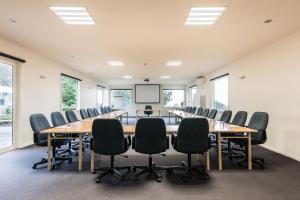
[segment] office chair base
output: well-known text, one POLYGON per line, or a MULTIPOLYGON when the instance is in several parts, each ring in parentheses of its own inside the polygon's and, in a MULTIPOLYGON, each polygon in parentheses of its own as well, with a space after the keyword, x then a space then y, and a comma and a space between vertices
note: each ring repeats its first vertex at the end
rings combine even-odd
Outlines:
POLYGON ((196 172, 201 174, 202 178, 205 180, 209 180, 209 176, 205 168, 205 166, 198 166, 192 167, 191 164, 191 155, 188 155, 188 162, 183 161, 181 162, 181 166, 171 166, 168 172, 171 176, 173 174, 173 170, 180 170, 185 171, 182 181, 185 182, 187 182, 188 179, 191 178, 192 172, 196 172))
MULTIPOLYGON (((244 164, 248 163, 248 156, 246 152, 244 151, 239 155, 236 153, 232 155, 229 156, 229 160, 236 159, 238 159, 237 162, 238 165, 241 166, 244 164)), ((253 157, 252 158, 252 163, 257 165, 262 169, 264 169, 265 160, 263 158, 253 157)))
MULTIPOLYGON (((53 159, 52 157, 51 161, 52 165, 51 163, 51 169, 55 169, 55 167, 59 164, 61 164, 61 162, 59 163, 56 162, 59 161, 63 161, 67 160, 69 164, 70 163, 72 162, 72 158, 64 157, 58 157, 60 158, 58 158, 53 159)), ((42 158, 41 161, 37 162, 38 163, 33 164, 32 169, 36 169, 38 165, 45 164, 47 164, 48 160, 47 158, 42 158)))
POLYGON ((141 175, 148 174, 148 178, 152 177, 153 174, 157 182, 161 182, 162 180, 162 176, 156 171, 163 170, 169 170, 169 167, 163 166, 155 166, 157 165, 153 162, 152 161, 152 156, 149 156, 149 162, 148 166, 134 166, 133 168, 133 172, 136 172, 137 169, 141 169, 142 170, 134 175, 135 177, 134 179, 137 181, 141 175))
POLYGON ((96 169, 91 173, 95 174, 98 171, 104 171, 96 178, 96 182, 97 184, 100 183, 102 178, 108 175, 113 175, 122 179, 119 180, 124 181, 127 174, 131 172, 131 166, 127 166, 119 167, 114 166, 114 156, 111 156, 111 160, 110 167, 103 167, 96 169), (124 173, 122 173, 118 170, 126 170, 124 169, 128 170, 124 173))

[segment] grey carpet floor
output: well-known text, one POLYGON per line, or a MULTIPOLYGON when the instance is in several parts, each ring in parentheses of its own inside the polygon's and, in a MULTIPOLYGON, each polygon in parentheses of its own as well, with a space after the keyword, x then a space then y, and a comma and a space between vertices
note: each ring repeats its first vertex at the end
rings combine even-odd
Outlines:
MULTIPOLYGON (((285 200, 300 200, 300 163, 293 160, 260 147, 254 148, 254 154, 265 158, 266 162, 265 169, 254 168, 254 171, 249 171, 244 167, 239 167, 234 163, 230 162, 224 154, 223 161, 224 171, 217 171, 217 159, 215 149, 211 149, 211 161, 212 169, 209 173, 211 179, 205 182, 195 175, 192 180, 186 183, 182 182, 180 173, 170 176, 163 173, 163 181, 159 183, 152 179, 143 178, 136 182, 129 176, 125 182, 121 182, 113 177, 106 177, 100 185, 95 183, 96 175, 89 173, 89 150, 84 151, 83 162, 83 172, 77 172, 77 158, 75 157, 72 164, 64 163, 55 170, 50 173, 45 166, 35 170, 31 169, 32 164, 44 156, 46 156, 46 148, 32 146, 26 148, 0 154, 0 200, 31 200, 36 199, 47 200, 78 199, 89 200, 117 200, 121 199, 140 200, 161 200, 159 199, 177 200, 186 199, 191 200, 195 199, 208 200, 230 199, 235 200, 285 200)), ((166 153, 166 157, 158 156, 154 156, 154 161, 159 165, 178 165, 181 160, 186 160, 186 156, 169 149, 166 153)), ((138 154, 131 150, 126 153, 130 158, 116 157, 117 165, 122 165, 147 164, 147 156, 138 154)), ((102 157, 96 156, 97 164, 103 166, 108 166, 109 162, 109 157, 102 157)), ((195 157, 193 157, 193 164, 198 164, 195 157)))

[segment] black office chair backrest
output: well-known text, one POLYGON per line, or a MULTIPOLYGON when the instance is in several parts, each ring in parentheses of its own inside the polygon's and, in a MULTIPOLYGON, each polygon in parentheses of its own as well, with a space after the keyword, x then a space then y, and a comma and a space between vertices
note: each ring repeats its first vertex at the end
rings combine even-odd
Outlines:
POLYGON ((217 110, 215 109, 211 109, 209 114, 208 117, 208 118, 212 119, 216 119, 215 118, 217 114, 217 110))
POLYGON ((268 113, 264 112, 255 112, 252 116, 249 122, 248 127, 259 131, 257 132, 252 134, 252 140, 256 140, 258 142, 264 143, 267 139, 266 131, 269 119, 268 113))
POLYGON ((161 118, 142 118, 137 121, 135 132, 135 151, 140 153, 147 154, 156 154, 160 153, 165 152, 167 148, 166 139, 166 128, 164 120, 161 118))
POLYGON ((53 126, 55 127, 59 126, 64 125, 67 123, 61 112, 52 112, 51 114, 51 118, 53 126))
POLYGON ((95 114, 92 108, 88 108, 87 111, 89 117, 95 117, 95 114))
POLYGON ((206 117, 208 116, 210 109, 206 108, 204 108, 204 109, 201 116, 206 117))
POLYGON ((186 112, 190 113, 192 108, 193 107, 188 106, 190 107, 187 107, 186 112))
POLYGON ((125 144, 123 128, 121 122, 117 119, 95 119, 93 122, 92 128, 93 142, 93 148, 94 152, 99 154, 106 155, 117 155, 125 152, 125 144))
POLYGON ((82 119, 85 119, 89 118, 87 111, 84 109, 80 109, 80 114, 82 119))
POLYGON ((196 113, 197 115, 201 116, 201 115, 203 111, 203 107, 199 107, 196 113))
POLYGON ((106 113, 109 113, 110 112, 109 107, 104 107, 106 113))
POLYGON ((150 105, 146 105, 145 108, 145 110, 152 110, 152 106, 150 105))
POLYGON ((30 124, 32 129, 34 133, 34 143, 39 146, 43 146, 47 145, 48 138, 47 134, 40 134, 41 131, 51 128, 51 127, 47 119, 43 114, 39 113, 37 114, 30 115, 30 124))
POLYGON ((188 105, 185 109, 185 112, 189 112, 190 107, 188 105))
POLYGON ((193 114, 196 112, 197 108, 198 107, 192 107, 191 112, 193 114))
POLYGON ((230 110, 225 110, 224 112, 223 110, 222 116, 221 114, 220 121, 221 121, 225 123, 229 123, 232 115, 232 111, 230 110))
POLYGON ((67 110, 65 113, 67 121, 70 123, 78 121, 78 119, 74 111, 72 110, 67 110))
POLYGON ((106 111, 104 107, 100 107, 101 113, 104 114, 106 113, 106 111))
POLYGON ((109 112, 113 112, 113 109, 109 106, 108 105, 108 110, 109 112))
POLYGON ((99 116, 100 114, 97 108, 93 108, 93 113, 94 111, 95 116, 99 116))
POLYGON ((209 132, 209 127, 207 119, 203 118, 184 118, 181 122, 178 129, 177 139, 176 150, 183 153, 189 154, 202 153, 207 151, 209 147, 209 140, 208 136, 209 132))
POLYGON ((242 126, 244 126, 247 119, 247 112, 245 111, 238 111, 235 115, 231 123, 235 125, 242 126))

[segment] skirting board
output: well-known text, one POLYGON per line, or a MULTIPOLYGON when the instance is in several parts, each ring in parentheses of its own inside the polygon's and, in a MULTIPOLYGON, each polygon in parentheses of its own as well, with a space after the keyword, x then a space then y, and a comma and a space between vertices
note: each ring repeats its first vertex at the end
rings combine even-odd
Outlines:
POLYGON ((33 145, 33 142, 28 142, 26 143, 25 143, 15 148, 18 148, 16 149, 23 148, 33 145))
POLYGON ((263 145, 259 145, 267 149, 276 153, 278 153, 282 155, 297 161, 300 162, 300 158, 289 154, 283 152, 277 149, 264 144, 263 145))

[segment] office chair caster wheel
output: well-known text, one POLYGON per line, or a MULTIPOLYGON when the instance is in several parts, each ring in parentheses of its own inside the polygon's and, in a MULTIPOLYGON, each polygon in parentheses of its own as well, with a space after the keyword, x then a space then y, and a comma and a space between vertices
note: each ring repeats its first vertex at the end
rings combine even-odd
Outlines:
POLYGON ((161 182, 163 180, 161 178, 157 178, 157 182, 161 182))
POLYGON ((52 170, 55 169, 55 165, 52 165, 51 168, 52 170))
POLYGON ((37 167, 37 165, 33 165, 32 168, 32 169, 36 169, 37 167))
POLYGON ((101 179, 99 178, 97 178, 96 181, 97 184, 101 183, 101 179))
POLYGON ((72 159, 71 157, 68 161, 68 163, 72 163, 72 159))
POLYGON ((92 174, 96 174, 96 171, 94 170, 93 169, 92 174))

